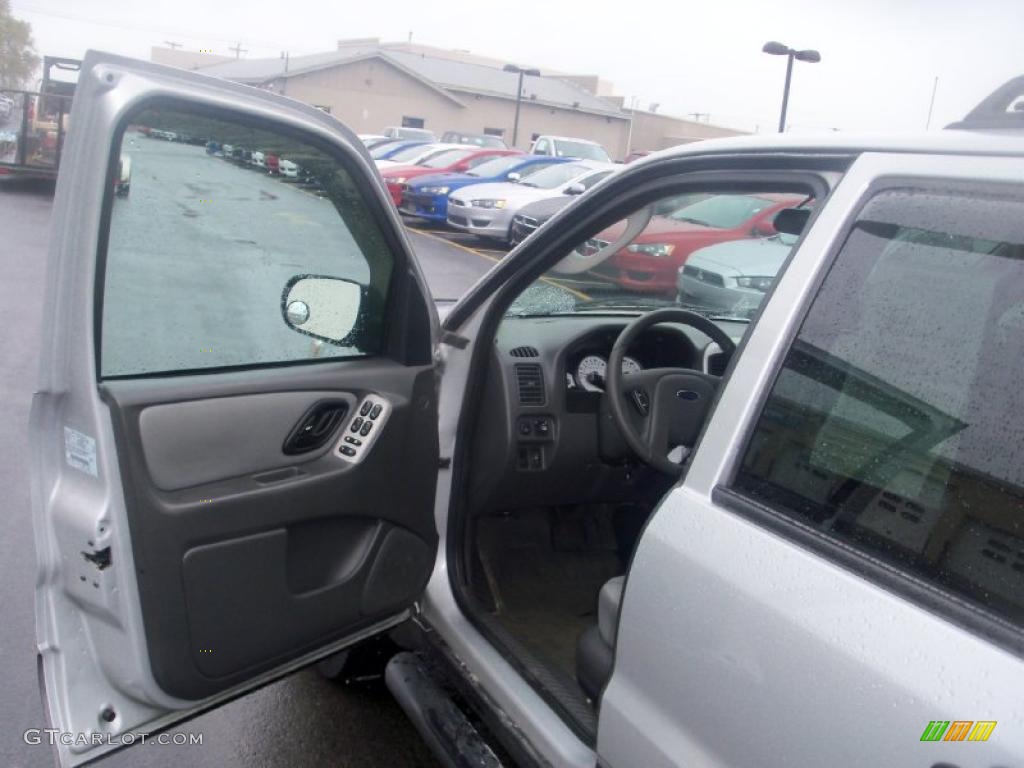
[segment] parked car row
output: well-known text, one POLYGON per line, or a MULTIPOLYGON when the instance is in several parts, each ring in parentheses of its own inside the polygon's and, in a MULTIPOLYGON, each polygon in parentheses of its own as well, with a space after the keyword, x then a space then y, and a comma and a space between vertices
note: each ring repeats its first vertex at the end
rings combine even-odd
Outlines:
POLYGON ((222 144, 212 139, 205 144, 207 154, 218 157, 222 157, 238 165, 266 172, 270 175, 313 185, 317 183, 314 175, 293 161, 273 153, 250 149, 226 143, 222 144))
MULTIPOLYGON (((409 140, 427 142, 438 142, 436 135, 430 130, 405 127, 388 127, 380 134, 360 134, 359 138, 370 148, 384 142, 396 140, 409 140)), ((446 131, 440 138, 441 143, 472 145, 483 148, 505 149, 509 148, 503 139, 499 136, 458 131, 446 131)))
MULTIPOLYGON (((600 159, 603 147, 578 139, 540 136, 530 154, 509 150, 473 148, 467 145, 399 140, 375 143, 371 153, 395 204, 405 216, 516 246, 578 195, 615 171, 618 166, 600 159)), ((593 268, 593 277, 639 293, 672 296, 723 311, 756 307, 771 284, 789 247, 772 223, 778 212, 807 202, 799 196, 775 194, 755 195, 724 194, 677 198, 657 210, 641 234, 630 245, 593 268), (716 270, 715 247, 728 251, 730 270, 716 270), (746 269, 735 269, 737 253, 742 253, 746 269)), ((590 240, 583 248, 594 254, 615 241, 626 229, 623 221, 590 240)))

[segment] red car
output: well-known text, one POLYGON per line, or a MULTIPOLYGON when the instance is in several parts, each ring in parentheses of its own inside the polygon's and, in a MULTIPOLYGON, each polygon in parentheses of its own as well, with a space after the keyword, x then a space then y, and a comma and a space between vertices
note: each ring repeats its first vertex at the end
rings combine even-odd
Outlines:
POLYGON ((433 156, 419 164, 389 168, 381 174, 396 206, 400 205, 408 179, 420 176, 447 172, 464 173, 479 164, 496 156, 519 154, 524 154, 517 150, 488 148, 484 149, 468 146, 464 148, 454 148, 433 156))
MULTIPOLYGON (((715 244, 738 239, 766 237, 777 233, 771 221, 780 210, 798 205, 807 199, 802 196, 779 194, 748 195, 725 194, 711 196, 684 206, 666 215, 654 216, 643 232, 628 246, 597 267, 593 271, 627 289, 639 292, 675 295, 678 270, 693 251, 715 244)), ((625 221, 604 231, 587 244, 592 248, 612 241, 624 231, 625 221)))

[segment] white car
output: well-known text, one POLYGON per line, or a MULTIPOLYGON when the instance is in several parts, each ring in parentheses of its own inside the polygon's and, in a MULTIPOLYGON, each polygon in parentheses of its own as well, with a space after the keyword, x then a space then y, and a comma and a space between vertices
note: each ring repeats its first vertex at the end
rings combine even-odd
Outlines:
POLYGON ((432 141, 436 141, 436 135, 431 131, 426 129, 395 126, 390 126, 383 129, 383 136, 388 138, 417 140, 432 141))
POLYGON ((265 156, 263 152, 256 151, 251 154, 250 160, 250 164, 256 167, 261 168, 265 168, 265 156))
POLYGON ((281 175, 287 178, 297 178, 300 171, 300 166, 293 162, 282 158, 279 161, 279 171, 281 175))
POLYGON ((464 187, 449 196, 447 224, 451 227, 483 237, 510 242, 512 217, 521 207, 538 200, 565 195, 579 195, 617 169, 615 165, 590 161, 578 161, 550 166, 530 175, 522 181, 486 183, 464 187))

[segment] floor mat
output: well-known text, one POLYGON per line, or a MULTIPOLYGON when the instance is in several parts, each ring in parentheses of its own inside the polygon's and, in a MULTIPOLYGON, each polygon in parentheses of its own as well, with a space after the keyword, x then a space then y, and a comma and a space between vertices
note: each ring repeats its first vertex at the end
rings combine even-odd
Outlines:
POLYGON ((617 551, 610 515, 566 510, 538 510, 497 517, 480 518, 477 522, 478 551, 497 609, 493 617, 543 662, 553 665, 574 679, 576 642, 581 632, 596 621, 597 592, 607 580, 622 573, 624 568, 617 551))

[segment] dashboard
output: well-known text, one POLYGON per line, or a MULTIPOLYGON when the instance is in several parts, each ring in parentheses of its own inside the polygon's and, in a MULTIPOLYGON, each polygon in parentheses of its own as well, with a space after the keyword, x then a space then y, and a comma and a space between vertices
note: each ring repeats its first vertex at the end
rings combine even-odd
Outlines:
MULTIPOLYGON (((473 437, 470 501, 473 508, 490 510, 540 504, 569 504, 639 500, 646 492, 656 499, 663 493, 666 477, 635 461, 602 405, 608 357, 615 342, 632 317, 575 315, 546 317, 508 317, 502 322, 494 342, 473 437)), ((650 329, 636 340, 624 359, 624 369, 633 370, 666 367, 690 368, 721 376, 728 361, 710 338, 692 327, 668 323, 650 329)), ((738 341, 748 327, 744 323, 722 323, 723 330, 738 341)))
MULTIPOLYGON (((695 343, 682 331, 667 327, 663 329, 653 328, 640 337, 624 357, 622 369, 624 373, 638 372, 649 368, 668 367, 699 368, 700 358, 695 343)), ((565 378, 567 389, 600 393, 604 391, 607 374, 607 360, 622 328, 610 329, 604 328, 593 331, 569 346, 567 350, 565 378)))

